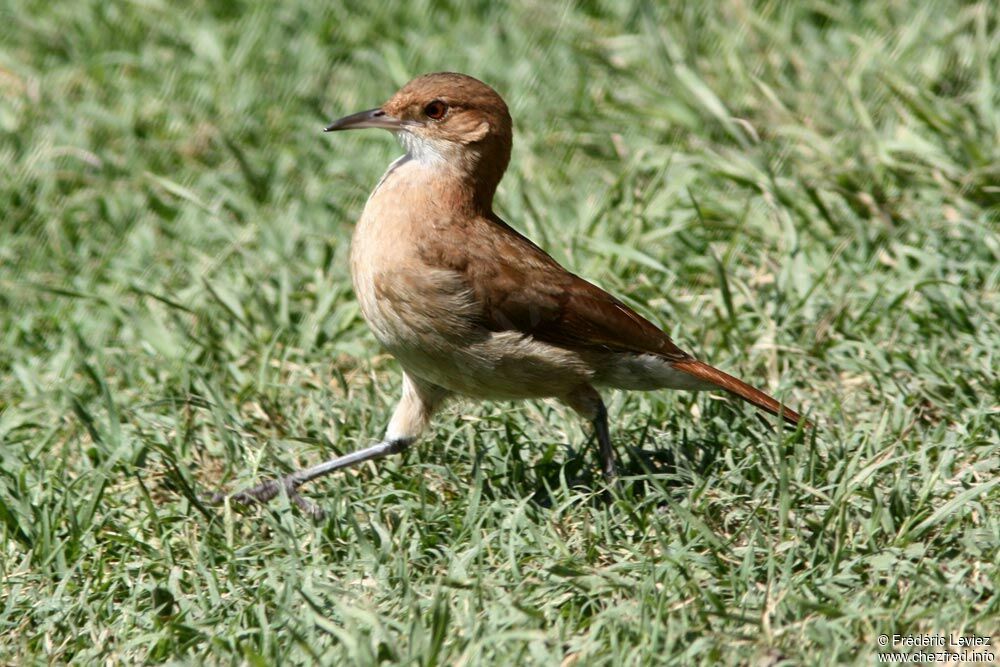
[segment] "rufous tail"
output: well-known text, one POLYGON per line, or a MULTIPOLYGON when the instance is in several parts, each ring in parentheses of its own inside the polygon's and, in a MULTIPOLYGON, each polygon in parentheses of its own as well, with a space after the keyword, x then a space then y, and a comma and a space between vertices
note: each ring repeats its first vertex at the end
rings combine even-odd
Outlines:
POLYGON ((811 428, 814 424, 802 418, 799 414, 763 392, 724 372, 700 361, 691 359, 675 362, 671 365, 676 369, 708 382, 737 396, 759 408, 774 415, 778 415, 791 424, 797 426, 801 423, 805 428, 811 428))

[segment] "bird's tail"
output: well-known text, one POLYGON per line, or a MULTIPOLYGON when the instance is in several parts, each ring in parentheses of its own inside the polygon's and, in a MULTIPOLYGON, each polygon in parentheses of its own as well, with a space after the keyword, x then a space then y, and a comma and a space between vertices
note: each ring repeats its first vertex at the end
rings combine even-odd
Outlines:
POLYGON ((813 426, 811 422, 802 418, 799 414, 763 392, 728 374, 700 361, 691 359, 672 363, 674 368, 707 382, 741 398, 759 408, 774 415, 778 415, 791 424, 797 426, 801 423, 804 427, 809 428, 813 426))

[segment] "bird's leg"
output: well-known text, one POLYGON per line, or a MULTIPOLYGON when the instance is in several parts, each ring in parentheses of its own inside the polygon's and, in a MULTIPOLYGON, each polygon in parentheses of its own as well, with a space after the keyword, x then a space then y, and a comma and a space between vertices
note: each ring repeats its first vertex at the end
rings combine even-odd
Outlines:
MULTIPOLYGON (((277 496, 283 488, 290 499, 306 512, 320 519, 324 513, 320 508, 300 495, 298 489, 301 485, 339 470, 364 462, 403 452, 412 444, 426 427, 431 417, 447 394, 446 390, 413 378, 404 372, 402 397, 395 410, 383 441, 368 447, 295 472, 276 480, 270 480, 232 495, 232 499, 240 503, 267 502, 277 496)), ((209 498, 210 504, 221 504, 227 496, 220 491, 209 498)))
MULTIPOLYGON (((265 503, 277 496, 283 488, 290 499, 304 511, 319 519, 324 515, 323 510, 300 495, 298 488, 303 484, 341 469, 391 454, 401 453, 413 442, 413 438, 390 440, 388 439, 368 447, 295 472, 275 480, 269 480, 251 488, 233 494, 230 498, 239 503, 247 504, 256 502, 265 503)), ((217 492, 210 497, 209 502, 213 504, 221 504, 227 496, 224 492, 217 492)))
POLYGON ((617 472, 615 461, 615 456, 610 437, 606 408, 598 392, 591 385, 584 385, 565 397, 564 401, 579 414, 590 421, 594 425, 598 442, 602 473, 606 482, 611 483, 617 478, 617 472))
POLYGON ((617 478, 617 471, 615 461, 615 456, 610 437, 607 413, 606 408, 602 402, 599 406, 597 416, 592 420, 594 425, 599 446, 599 450, 602 468, 602 473, 606 482, 611 483, 617 478))

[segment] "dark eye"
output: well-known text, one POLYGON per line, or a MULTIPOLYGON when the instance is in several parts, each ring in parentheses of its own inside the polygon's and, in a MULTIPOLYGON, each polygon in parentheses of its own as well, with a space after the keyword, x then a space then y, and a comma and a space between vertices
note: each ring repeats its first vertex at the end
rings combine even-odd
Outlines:
POLYGON ((424 111, 425 115, 429 118, 436 120, 440 119, 444 116, 448 109, 448 105, 440 100, 434 100, 425 106, 424 111))

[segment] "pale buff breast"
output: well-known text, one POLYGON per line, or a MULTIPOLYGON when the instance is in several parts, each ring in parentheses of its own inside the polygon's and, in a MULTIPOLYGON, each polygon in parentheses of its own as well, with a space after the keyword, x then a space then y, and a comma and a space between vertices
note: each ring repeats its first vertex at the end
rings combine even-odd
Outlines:
POLYGON ((418 245, 421 232, 429 225, 438 224, 433 202, 420 186, 419 164, 403 160, 393 164, 369 199, 353 236, 351 257, 352 277, 361 311, 377 340, 412 374, 460 394, 481 398, 507 399, 564 395, 592 378, 592 369, 577 353, 540 342, 516 332, 491 332, 476 323, 480 308, 460 273, 428 266, 421 260, 418 245))

